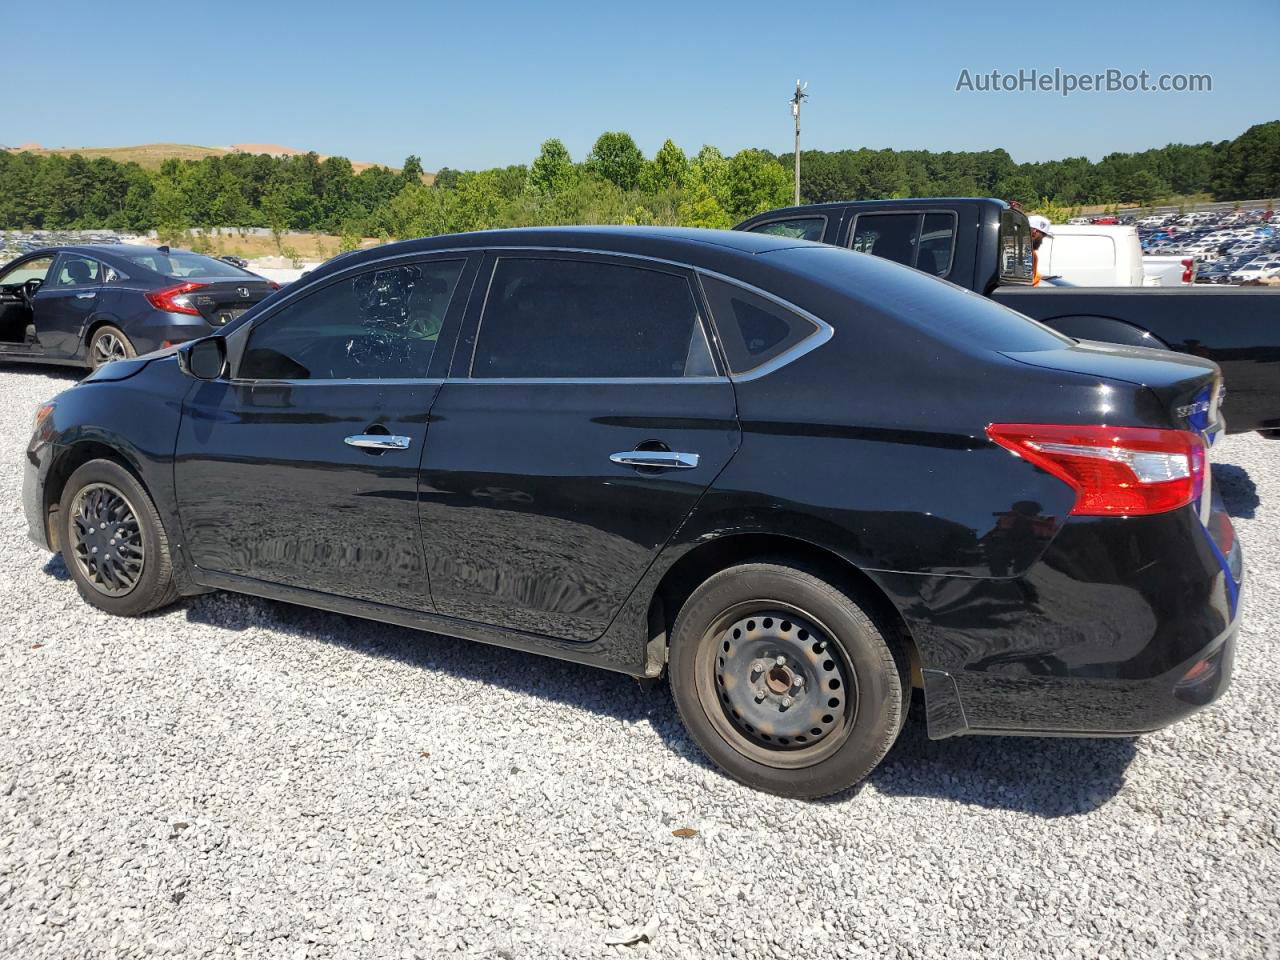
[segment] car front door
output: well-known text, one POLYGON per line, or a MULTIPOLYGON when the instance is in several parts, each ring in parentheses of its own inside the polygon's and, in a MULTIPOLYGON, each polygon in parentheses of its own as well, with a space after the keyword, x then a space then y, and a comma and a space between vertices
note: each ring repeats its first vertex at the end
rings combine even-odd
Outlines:
POLYGON ((78 253, 64 252, 59 254, 50 273, 33 298, 34 323, 39 344, 47 355, 62 357, 74 356, 78 351, 84 330, 98 303, 105 270, 99 260, 78 253))
POLYGON ((428 432, 428 415, 448 365, 452 342, 479 257, 412 258, 353 268, 316 288, 304 290, 227 337, 231 361, 229 379, 197 383, 186 398, 175 458, 175 480, 181 523, 192 560, 200 570, 236 580, 266 582, 419 610, 431 607, 417 513, 417 475, 428 432))
POLYGON ((0 352, 17 352, 28 353, 32 350, 28 342, 27 329, 33 322, 32 295, 48 278, 55 258, 54 254, 39 254, 17 260, 0 273, 0 352))
POLYGON ((450 374, 436 402, 421 474, 420 507, 432 593, 437 612, 464 620, 577 641, 598 638, 654 559, 740 444, 734 393, 712 352, 694 277, 687 271, 635 258, 514 252, 489 256, 476 287, 488 293, 473 300, 450 374))

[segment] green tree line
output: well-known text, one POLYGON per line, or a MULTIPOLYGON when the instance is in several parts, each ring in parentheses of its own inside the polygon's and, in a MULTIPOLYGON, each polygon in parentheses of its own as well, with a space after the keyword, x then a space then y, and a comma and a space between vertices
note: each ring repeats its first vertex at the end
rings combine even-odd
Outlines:
MULTIPOLYGON (((669 140, 649 159, 626 132, 604 132, 586 157, 576 161, 559 139, 548 139, 531 163, 481 171, 440 170, 430 185, 423 180, 421 158, 409 156, 400 172, 376 165, 356 173, 347 158, 232 154, 187 161, 167 160, 155 171, 105 158, 0 152, 0 229, 110 228, 125 231, 169 231, 220 226, 319 231, 344 235, 352 246, 360 236, 407 237, 509 226, 581 223, 650 224, 727 227, 752 214, 791 203, 791 155, 750 148, 727 157, 711 145, 690 156, 669 140)), ((806 151, 802 154, 801 189, 804 202, 915 196, 996 196, 1030 205, 1149 204, 1170 195, 1209 194, 1222 201, 1280 196, 1280 120, 1253 126, 1232 141, 1170 145, 1135 153, 1112 153, 1096 163, 1082 157, 1036 163, 1015 163, 1005 150, 950 152, 876 150, 806 151)))

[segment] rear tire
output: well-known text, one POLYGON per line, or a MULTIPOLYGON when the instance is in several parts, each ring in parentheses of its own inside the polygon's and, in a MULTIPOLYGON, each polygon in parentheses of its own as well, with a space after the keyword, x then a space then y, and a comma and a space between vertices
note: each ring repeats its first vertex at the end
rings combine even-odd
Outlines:
POLYGON ((137 357, 136 349, 126 335, 118 328, 109 324, 105 324, 94 331, 90 338, 87 353, 91 368, 95 370, 106 363, 121 359, 137 357))
POLYGON ((59 506, 59 541, 64 562, 84 600, 103 611, 120 616, 137 616, 172 603, 178 596, 166 534, 152 500, 133 475, 117 463, 106 460, 92 460, 77 468, 68 480, 59 506))
POLYGON ((710 759, 729 775, 754 788, 793 798, 818 798, 849 788, 870 774, 896 740, 909 704, 905 660, 895 656, 868 603, 809 571, 778 563, 760 562, 736 566, 713 575, 693 592, 678 614, 671 636, 670 678, 674 700, 689 733, 710 759))

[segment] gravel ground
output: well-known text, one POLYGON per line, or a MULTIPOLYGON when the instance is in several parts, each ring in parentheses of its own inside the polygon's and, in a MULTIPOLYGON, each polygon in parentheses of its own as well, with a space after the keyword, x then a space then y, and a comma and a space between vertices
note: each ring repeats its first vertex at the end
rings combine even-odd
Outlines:
POLYGON ((0 956, 30 958, 167 955, 262 958, 539 957, 1085 957, 1280 958, 1280 685, 1276 679, 1280 546, 1280 444, 1242 435, 1224 442, 1215 470, 1245 544, 1250 577, 1235 684, 1225 699, 1191 720, 1139 740, 964 739, 930 743, 915 715, 886 761, 860 791, 825 803, 800 803, 753 793, 711 770, 684 735, 667 694, 605 672, 255 599, 216 593, 140 621, 113 620, 80 602, 63 566, 28 543, 19 503, 21 454, 36 405, 72 382, 67 374, 0 367, 0 567, 0 956), (641 931, 652 937, 629 947, 608 943, 641 931))

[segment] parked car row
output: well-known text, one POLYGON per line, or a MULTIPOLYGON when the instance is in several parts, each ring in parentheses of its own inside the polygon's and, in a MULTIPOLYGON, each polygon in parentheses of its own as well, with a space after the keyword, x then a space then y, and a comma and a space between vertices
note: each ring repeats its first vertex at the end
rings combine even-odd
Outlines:
MULTIPOLYGON (((668 675, 679 712, 696 742, 732 777, 782 795, 814 797, 849 787, 875 767, 902 729, 913 685, 921 688, 928 734, 1132 735, 1170 723, 1213 701, 1228 685, 1239 618, 1240 551, 1205 462, 1222 423, 1219 367, 1194 353, 1079 341, 1013 311, 1078 293, 1029 288, 1027 218, 1000 202, 929 200, 782 210, 734 232, 648 228, 551 228, 489 232, 405 242, 338 257, 219 326, 194 316, 181 332, 197 340, 106 364, 40 409, 25 457, 24 503, 31 538, 62 556, 83 598, 106 612, 132 617, 212 588, 238 591, 566 658, 646 678, 668 675)), ((191 307, 233 267, 127 247, 98 265, 153 282, 130 297, 191 307)), ((55 292, 86 251, 59 250, 36 299, 55 292)), ((1246 297, 1226 325, 1251 331, 1246 297)))
POLYGON ((96 367, 108 362, 133 356, 206 335, 214 327, 227 324, 279 287, 223 259, 168 248, 120 244, 82 245, 39 248, 0 268, 0 359, 96 367))
POLYGON ((1172 255, 1194 258, 1197 266, 1195 282, 1210 284, 1243 284, 1280 276, 1280 269, 1272 265, 1280 260, 1280 227, 1274 221, 1270 210, 1257 209, 1248 211, 1191 214, 1174 218, 1147 218, 1139 223, 1139 232, 1145 253, 1152 255, 1172 255))

